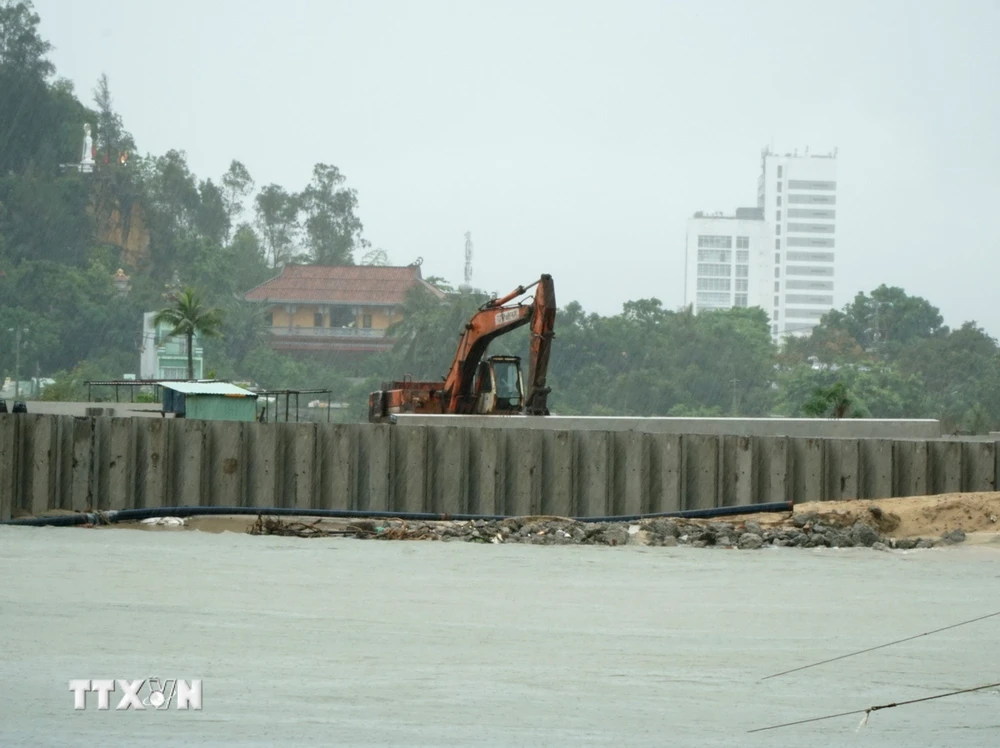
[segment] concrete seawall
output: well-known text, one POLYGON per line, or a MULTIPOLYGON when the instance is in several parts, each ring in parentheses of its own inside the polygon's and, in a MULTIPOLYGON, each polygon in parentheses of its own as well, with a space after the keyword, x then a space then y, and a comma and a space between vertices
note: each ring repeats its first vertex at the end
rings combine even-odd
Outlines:
POLYGON ((185 505, 412 511, 522 515, 600 516, 675 511, 773 502, 892 497, 956 491, 997 490, 997 442, 932 439, 879 439, 650 433, 645 432, 350 424, 212 422, 180 419, 49 416, 28 413, 0 415, 0 517, 53 510, 122 509, 185 505))

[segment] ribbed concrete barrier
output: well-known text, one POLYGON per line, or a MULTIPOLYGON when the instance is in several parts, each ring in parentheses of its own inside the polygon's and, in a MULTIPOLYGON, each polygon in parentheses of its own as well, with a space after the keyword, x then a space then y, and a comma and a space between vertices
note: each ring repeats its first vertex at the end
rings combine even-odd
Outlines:
POLYGON ((523 515, 538 514, 585 516, 625 515, 777 502, 889 497, 958 491, 997 490, 997 442, 932 439, 878 439, 649 433, 640 431, 604 431, 364 424, 251 423, 135 418, 49 416, 30 414, 0 414, 0 519, 58 509, 82 511, 180 506, 239 506, 523 515))

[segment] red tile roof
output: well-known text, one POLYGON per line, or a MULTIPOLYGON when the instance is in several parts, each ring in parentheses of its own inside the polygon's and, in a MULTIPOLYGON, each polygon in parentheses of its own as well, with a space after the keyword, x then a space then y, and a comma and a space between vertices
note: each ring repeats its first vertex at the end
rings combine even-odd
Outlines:
POLYGON ((245 299, 251 301, 268 301, 290 303, 400 305, 404 302, 407 292, 416 285, 421 285, 442 299, 445 294, 422 279, 419 264, 404 267, 285 265, 280 274, 246 293, 245 299))

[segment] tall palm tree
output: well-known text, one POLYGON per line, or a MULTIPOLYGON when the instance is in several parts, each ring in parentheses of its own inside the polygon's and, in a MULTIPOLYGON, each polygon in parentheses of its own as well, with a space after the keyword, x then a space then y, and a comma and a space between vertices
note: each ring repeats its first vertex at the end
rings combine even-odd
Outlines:
POLYGON ((195 333, 207 337, 216 337, 220 335, 222 316, 220 309, 206 307, 203 303, 200 295, 192 289, 188 288, 173 296, 173 305, 160 310, 155 316, 153 321, 155 326, 165 323, 172 326, 169 336, 184 335, 186 339, 188 375, 188 379, 194 379, 193 340, 195 333))

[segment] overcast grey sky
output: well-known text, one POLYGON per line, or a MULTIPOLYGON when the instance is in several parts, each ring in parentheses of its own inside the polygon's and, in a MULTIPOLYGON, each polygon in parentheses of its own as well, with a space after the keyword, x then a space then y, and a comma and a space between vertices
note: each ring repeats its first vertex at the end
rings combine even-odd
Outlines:
POLYGON ((672 309, 682 304, 685 219, 696 210, 724 210, 754 204, 761 148, 838 150, 838 306, 883 282, 929 298, 952 326, 972 318, 1000 337, 998 209, 1000 194, 1000 6, 997 0, 920 1, 702 0, 491 0, 198 0, 34 0, 56 65, 88 102, 99 74, 108 73, 117 108, 143 152, 185 151, 198 177, 219 177, 234 157, 244 162, 260 187, 273 181, 295 191, 306 185, 314 162, 335 163, 358 191, 365 236, 400 265, 423 256, 425 273, 462 281, 464 232, 471 230, 475 247, 473 285, 503 293, 546 272, 554 274, 560 305, 576 298, 590 311, 615 314, 626 300, 656 296, 672 309))

